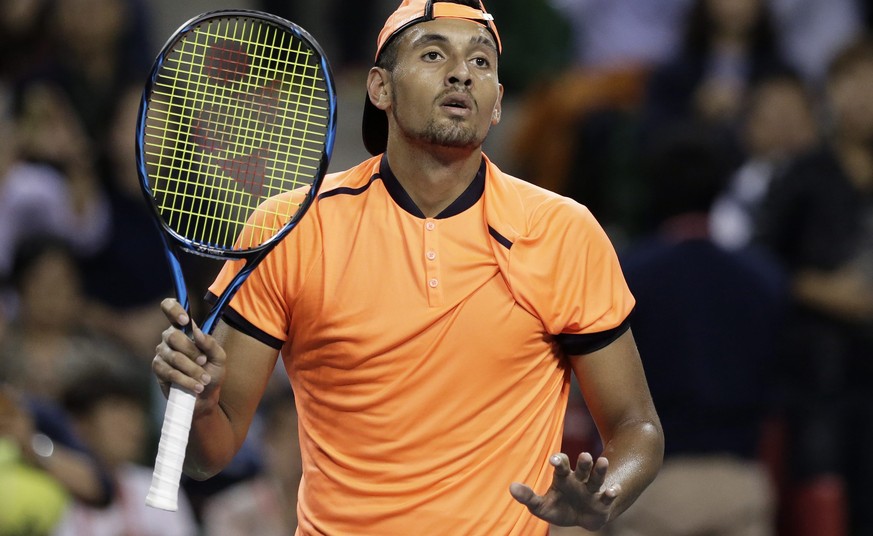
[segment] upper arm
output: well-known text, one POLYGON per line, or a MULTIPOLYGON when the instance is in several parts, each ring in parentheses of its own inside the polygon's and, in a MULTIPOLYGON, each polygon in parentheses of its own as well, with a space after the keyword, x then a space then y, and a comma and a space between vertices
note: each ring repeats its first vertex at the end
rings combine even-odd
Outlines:
POLYGON ((640 358, 631 330, 627 331, 610 344, 589 354, 570 356, 571 365, 580 385, 587 406, 605 443, 611 439, 620 426, 630 423, 651 423, 660 430, 660 425, 649 390, 640 358))
POLYGON ((225 377, 218 402, 233 426, 237 449, 242 444, 278 358, 278 350, 220 321, 217 326, 214 335, 217 341, 224 349, 226 354, 225 377))

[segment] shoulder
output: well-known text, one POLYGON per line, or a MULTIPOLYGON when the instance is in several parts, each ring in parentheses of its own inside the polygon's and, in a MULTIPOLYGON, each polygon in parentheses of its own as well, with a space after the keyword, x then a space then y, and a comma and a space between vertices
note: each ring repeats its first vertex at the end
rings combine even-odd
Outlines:
POLYGON ((565 232, 572 229, 587 228, 600 228, 595 218, 586 206, 570 198, 563 196, 501 171, 496 165, 488 161, 488 181, 486 185, 486 211, 490 225, 503 228, 518 238, 538 234, 547 229, 565 232))
POLYGON ((381 156, 377 156, 366 160, 359 164, 351 168, 341 171, 331 173, 325 176, 318 195, 320 199, 333 196, 344 191, 366 188, 370 183, 379 173, 381 156))

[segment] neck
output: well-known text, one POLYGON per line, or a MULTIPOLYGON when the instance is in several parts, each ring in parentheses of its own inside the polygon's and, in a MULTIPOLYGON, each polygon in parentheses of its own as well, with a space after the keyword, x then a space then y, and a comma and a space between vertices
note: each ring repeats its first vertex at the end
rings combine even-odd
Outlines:
POLYGON ((482 154, 481 147, 472 150, 468 149, 440 148, 436 150, 431 146, 421 148, 405 146, 399 149, 389 143, 387 154, 389 164, 392 171, 409 196, 426 217, 434 217, 446 208, 465 191, 475 177, 481 164, 482 154))

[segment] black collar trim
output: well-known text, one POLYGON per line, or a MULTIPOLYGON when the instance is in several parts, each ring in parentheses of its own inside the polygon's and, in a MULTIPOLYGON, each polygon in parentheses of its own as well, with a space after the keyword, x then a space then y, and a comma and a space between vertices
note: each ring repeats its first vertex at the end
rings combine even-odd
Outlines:
MULTIPOLYGON (((463 193, 441 212, 434 219, 445 219, 460 214, 473 206, 482 196, 485 189, 486 163, 484 156, 475 177, 463 193)), ((425 215, 413 201, 392 172, 388 163, 387 155, 383 155, 380 165, 379 173, 389 194, 398 206, 414 216, 424 219, 425 215)))

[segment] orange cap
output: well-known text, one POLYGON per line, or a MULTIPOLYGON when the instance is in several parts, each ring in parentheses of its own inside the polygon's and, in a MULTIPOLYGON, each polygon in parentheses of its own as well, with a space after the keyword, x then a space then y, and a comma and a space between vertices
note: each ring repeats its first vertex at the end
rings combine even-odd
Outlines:
MULTIPOLYGON (((449 1, 419 0, 403 0, 399 7, 388 18, 377 39, 376 61, 387 43, 404 30, 416 24, 440 18, 453 18, 473 21, 483 24, 491 32, 496 42, 498 53, 502 53, 502 44, 492 15, 487 12, 483 2, 479 2, 479 9, 449 1)), ((369 97, 365 95, 365 101, 362 126, 362 131, 365 148, 374 156, 384 152, 387 145, 388 122, 385 113, 377 108, 370 102, 369 97)))

